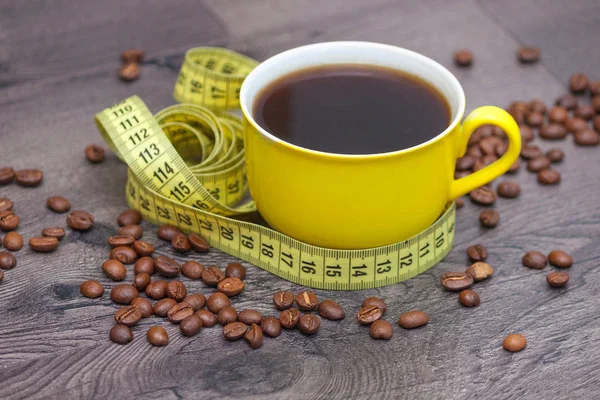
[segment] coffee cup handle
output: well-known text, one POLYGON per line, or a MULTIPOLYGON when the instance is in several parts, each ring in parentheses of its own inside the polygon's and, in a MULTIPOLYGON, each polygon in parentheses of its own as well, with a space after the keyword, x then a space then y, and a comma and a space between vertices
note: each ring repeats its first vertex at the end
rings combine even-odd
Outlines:
POLYGON ((521 148, 521 137, 519 128, 512 116, 502 109, 494 106, 482 106, 472 111, 462 123, 462 134, 459 146, 459 154, 456 155, 461 156, 465 154, 470 135, 480 126, 489 124, 497 126, 504 130, 508 138, 509 144, 506 153, 493 163, 465 177, 452 180, 450 187, 450 199, 453 200, 472 191, 473 190, 484 185, 503 174, 512 166, 519 156, 521 148))

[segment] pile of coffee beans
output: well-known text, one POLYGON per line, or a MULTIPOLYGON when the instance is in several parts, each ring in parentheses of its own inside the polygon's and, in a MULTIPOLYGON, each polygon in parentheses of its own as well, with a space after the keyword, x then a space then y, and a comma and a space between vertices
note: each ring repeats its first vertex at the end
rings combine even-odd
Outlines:
POLYGON ((126 82, 131 82, 136 80, 140 77, 141 71, 141 65, 140 65, 143 60, 145 53, 142 49, 128 49, 121 54, 121 58, 122 64, 119 70, 119 78, 126 82))

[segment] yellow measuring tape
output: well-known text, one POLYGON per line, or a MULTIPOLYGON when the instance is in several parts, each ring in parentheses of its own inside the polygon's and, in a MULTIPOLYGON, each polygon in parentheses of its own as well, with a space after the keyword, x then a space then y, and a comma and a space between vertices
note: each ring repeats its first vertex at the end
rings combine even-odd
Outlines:
POLYGON ((451 204, 431 227, 410 239, 383 247, 359 250, 340 250, 317 247, 299 241, 264 226, 234 218, 257 210, 249 198, 245 172, 242 119, 224 111, 239 107, 239 91, 245 76, 257 65, 256 61, 225 49, 215 48, 197 48, 187 52, 174 91, 175 100, 187 103, 166 108, 153 116, 141 99, 133 96, 97 114, 96 124, 110 147, 129 167, 126 194, 129 206, 140 211, 146 219, 158 225, 171 224, 179 227, 182 231, 199 233, 214 247, 249 262, 285 279, 309 287, 338 290, 365 289, 398 283, 424 272, 445 257, 452 247, 454 237, 455 205, 451 204))

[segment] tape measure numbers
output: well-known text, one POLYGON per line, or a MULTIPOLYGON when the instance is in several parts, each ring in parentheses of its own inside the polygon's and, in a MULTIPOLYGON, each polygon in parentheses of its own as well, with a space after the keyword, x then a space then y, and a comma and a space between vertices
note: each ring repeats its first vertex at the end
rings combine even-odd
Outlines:
POLYGON ((454 236, 455 204, 451 204, 434 224, 413 238, 387 246, 360 250, 339 250, 317 247, 299 241, 266 227, 232 218, 257 210, 253 202, 238 203, 248 197, 243 140, 243 128, 240 118, 222 111, 239 105, 239 89, 244 76, 256 65, 255 61, 223 49, 204 48, 190 50, 187 54, 175 88, 174 97, 179 100, 208 104, 217 114, 197 104, 176 105, 161 111, 154 116, 136 95, 96 114, 97 126, 110 147, 129 167, 126 195, 130 207, 139 210, 146 219, 158 225, 171 224, 179 227, 182 231, 199 233, 214 247, 253 264, 287 280, 309 287, 338 290, 365 289, 398 283, 420 274, 442 260, 452 247, 454 236))

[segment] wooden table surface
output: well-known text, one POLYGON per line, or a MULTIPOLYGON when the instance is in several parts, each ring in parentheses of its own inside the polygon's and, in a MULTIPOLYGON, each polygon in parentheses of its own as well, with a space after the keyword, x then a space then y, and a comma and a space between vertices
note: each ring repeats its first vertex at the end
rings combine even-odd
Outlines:
MULTIPOLYGON (((490 231, 478 227, 479 207, 469 202, 458 212, 455 248, 442 263, 416 278, 394 286, 360 292, 317 292, 318 296, 336 299, 346 310, 347 318, 341 322, 324 321, 317 336, 305 337, 297 332, 285 332, 277 339, 266 339, 261 349, 253 351, 245 342, 226 343, 219 328, 206 329, 193 338, 180 337, 177 326, 149 318, 133 329, 135 341, 123 347, 107 340, 116 307, 108 294, 94 301, 80 296, 79 284, 90 277, 112 286, 99 268, 108 253, 107 237, 115 231, 115 218, 126 206, 124 196, 125 166, 111 153, 102 165, 89 165, 82 153, 88 143, 101 141, 92 119, 96 111, 136 93, 155 111, 174 103, 171 93, 184 52, 191 47, 208 45, 225 46, 260 60, 297 45, 330 40, 367 40, 402 46, 434 58, 454 72, 465 88, 469 109, 488 103, 505 107, 510 101, 537 97, 549 103, 565 91, 569 76, 578 70, 600 80, 600 8, 597 0, 446 0, 278 0, 131 0, 75 1, 10 0, 0 5, 0 166, 41 168, 46 176, 40 188, 0 187, 0 197, 11 197, 22 222, 19 231, 27 240, 46 226, 65 224, 65 217, 46 210, 45 199, 58 193, 69 198, 76 209, 86 209, 95 215, 97 224, 89 234, 70 232, 54 254, 34 254, 27 246, 16 254, 19 263, 0 284, 0 398, 303 398, 435 398, 593 399, 600 393, 600 206, 600 148, 577 148, 570 138, 558 144, 566 153, 566 160, 557 167, 564 179, 559 186, 543 187, 524 168, 514 177, 522 186, 522 195, 516 200, 500 199, 494 207, 501 213, 501 225, 490 231), (438 280, 444 272, 466 268, 465 248, 474 243, 484 243, 490 251, 489 261, 496 271, 493 278, 476 286, 483 303, 473 310, 459 306, 456 294, 442 291, 438 280), (390 306, 385 318, 395 324, 400 313, 419 308, 430 314, 430 325, 410 332, 397 328, 390 342, 374 341, 353 317, 363 298, 374 295, 383 297, 390 306), (521 267, 521 256, 528 250, 547 252, 558 247, 571 253, 575 259, 567 289, 549 289, 544 277, 551 269, 536 271, 521 267), (140 81, 124 85, 116 76, 121 50, 139 46, 148 52, 140 81), (164 348, 152 348, 144 338, 147 327, 158 322, 167 327, 172 342, 164 348), (521 67, 514 54, 521 43, 542 47, 542 63, 521 67), (529 344, 523 352, 512 355, 502 349, 502 339, 512 331, 526 335, 529 344), (475 66, 460 70, 453 66, 450 54, 459 47, 468 47, 475 53, 475 66)), ((238 309, 251 307, 274 316, 270 298, 275 290, 300 288, 248 264, 247 291, 234 303, 238 309)), ((214 249, 207 255, 189 256, 206 264, 225 265, 235 259, 214 249)), ((155 227, 144 223, 145 237, 158 245, 158 253, 172 255, 172 249, 156 240, 155 227)), ((185 280, 191 291, 210 293, 201 282, 185 280)), ((536 140, 544 150, 558 145, 536 140)))

